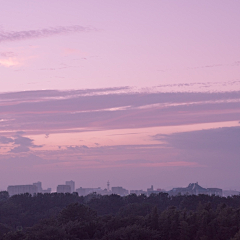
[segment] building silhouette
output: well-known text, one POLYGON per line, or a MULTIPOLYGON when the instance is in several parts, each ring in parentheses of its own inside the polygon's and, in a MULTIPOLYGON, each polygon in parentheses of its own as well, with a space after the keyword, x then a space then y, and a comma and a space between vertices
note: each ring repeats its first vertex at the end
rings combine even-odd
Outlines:
POLYGON ((234 196, 239 196, 240 194, 240 192, 235 190, 223 190, 223 196, 226 197, 231 196, 229 197, 234 196))
POLYGON ((38 181, 38 182, 32 184, 35 185, 37 187, 38 193, 42 193, 42 183, 38 181))
POLYGON ((115 194, 122 196, 125 196, 129 194, 129 191, 127 190, 122 187, 118 187, 120 186, 116 187, 112 187, 112 193, 115 194))
POLYGON ((201 194, 212 195, 222 196, 222 189, 216 188, 204 188, 199 185, 197 181, 196 183, 191 183, 185 188, 174 188, 168 192, 170 196, 171 195, 180 195, 178 194, 185 195, 197 195, 201 194))
POLYGON ((51 193, 51 188, 48 188, 44 190, 42 188, 42 184, 39 180, 38 182, 32 184, 35 185, 37 187, 38 191, 38 193, 44 193, 42 194, 47 193, 51 193))
POLYGON ((44 194, 47 193, 51 193, 51 188, 46 188, 48 189, 42 190, 43 195, 44 194))
POLYGON ((58 185, 57 188, 57 193, 71 193, 71 186, 69 185, 58 185))
POLYGON ((7 190, 9 194, 9 196, 11 196, 21 194, 28 193, 32 195, 36 194, 38 193, 38 189, 36 185, 16 185, 14 186, 8 186, 7 190))
POLYGON ((142 195, 146 195, 147 197, 147 191, 139 190, 130 190, 130 194, 142 195))
POLYGON ((71 193, 75 192, 75 182, 71 180, 72 181, 66 181, 65 184, 70 186, 71 188, 71 193))

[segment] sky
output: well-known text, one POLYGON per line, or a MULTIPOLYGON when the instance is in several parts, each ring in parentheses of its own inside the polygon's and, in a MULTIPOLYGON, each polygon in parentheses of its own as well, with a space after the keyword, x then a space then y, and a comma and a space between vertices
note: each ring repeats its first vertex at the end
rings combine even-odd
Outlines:
POLYGON ((29 184, 38 181, 43 182, 43 188, 51 187, 54 191, 57 185, 73 179, 78 187, 97 187, 106 188, 108 179, 111 186, 122 186, 130 190, 137 189, 145 189, 153 185, 155 189, 159 188, 168 190, 174 187, 183 187, 192 182, 197 182, 204 187, 215 187, 240 190, 239 176, 240 162, 240 17, 240 2, 236 0, 229 1, 217 0, 210 1, 184 0, 179 1, 169 0, 120 0, 53 0, 49 1, 12 0, 1 2, 0 15, 0 190, 6 190, 8 185, 29 184))

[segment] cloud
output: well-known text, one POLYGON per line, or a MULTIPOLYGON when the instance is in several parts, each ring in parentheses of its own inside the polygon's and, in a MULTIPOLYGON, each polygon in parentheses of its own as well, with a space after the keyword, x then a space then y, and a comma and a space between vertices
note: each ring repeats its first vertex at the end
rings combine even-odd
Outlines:
POLYGON ((85 150, 88 149, 89 149, 86 145, 82 145, 80 146, 68 146, 67 149, 70 150, 77 151, 81 151, 85 149, 85 150))
POLYGON ((225 128, 220 128, 186 132, 181 132, 168 135, 157 134, 152 138, 155 140, 164 141, 169 153, 174 153, 179 161, 195 162, 203 167, 201 168, 191 169, 191 171, 184 171, 183 169, 179 171, 179 180, 185 179, 189 182, 192 178, 196 181, 204 182, 213 186, 225 186, 230 184, 239 187, 238 180, 240 164, 239 158, 240 154, 240 127, 223 127, 225 128))
POLYGON ((15 141, 11 138, 9 138, 4 136, 0 136, 0 143, 3 144, 7 144, 12 143, 15 141))
POLYGON ((36 145, 33 143, 33 139, 27 138, 29 137, 25 137, 18 135, 14 138, 13 143, 16 146, 10 150, 10 152, 15 153, 27 152, 30 151, 30 148, 40 148, 44 146, 40 145, 36 145))
POLYGON ((0 65, 1 65, 5 67, 10 67, 20 65, 20 62, 18 60, 10 58, 11 59, 5 59, 1 60, 0 58, 0 65))
POLYGON ((18 60, 16 55, 14 54, 16 53, 10 52, 0 52, 0 65, 6 67, 10 67, 18 65, 20 65, 20 61, 18 60))
POLYGON ((57 99, 63 99, 74 98, 78 96, 89 96, 109 94, 115 94, 124 93, 131 89, 132 88, 126 86, 124 87, 103 88, 93 89, 72 90, 61 91, 57 90, 35 90, 18 92, 14 92, 0 93, 0 100, 10 101, 14 100, 21 101, 32 100, 57 99))
POLYGON ((23 135, 27 133, 23 131, 22 131, 18 131, 17 130, 16 135, 23 135))
POLYGON ((73 132, 94 130, 134 128, 181 125, 229 121, 239 121, 240 111, 239 105, 240 101, 240 92, 214 92, 204 93, 174 92, 170 93, 152 92, 134 92, 128 87, 116 88, 92 89, 65 91, 48 90, 44 91, 31 91, 0 94, 0 108, 1 116, 4 121, 0 126, 1 131, 12 130, 19 131, 24 128, 27 133, 48 134, 63 132, 73 132))
POLYGON ((39 38, 48 37, 56 35, 73 33, 80 32, 88 32, 94 30, 93 28, 80 26, 78 25, 74 25, 72 26, 65 26, 67 27, 62 26, 47 28, 42 29, 38 30, 18 31, 10 31, 8 32, 4 31, 0 31, 0 44, 1 42, 12 41, 17 41, 30 39, 39 38))
POLYGON ((199 152, 203 151, 208 152, 214 152, 228 154, 233 155, 231 154, 236 154, 240 155, 240 127, 223 127, 225 128, 220 128, 204 130, 185 132, 174 133, 169 135, 158 134, 152 137, 155 140, 164 141, 167 145, 171 147, 176 149, 180 149, 188 151, 195 151, 199 152))
POLYGON ((7 58, 11 58, 16 56, 17 55, 13 52, 0 52, 0 57, 7 58))
POLYGON ((15 147, 9 151, 12 153, 19 153, 26 152, 30 151, 30 148, 26 146, 20 146, 22 145, 15 147))
POLYGON ((27 137, 26 137, 21 136, 26 132, 20 131, 16 133, 18 134, 11 137, 0 136, 0 144, 10 144, 14 147, 8 152, 17 153, 26 152, 30 151, 30 148, 40 148, 44 146, 42 145, 36 145, 34 144, 34 140, 27 137))

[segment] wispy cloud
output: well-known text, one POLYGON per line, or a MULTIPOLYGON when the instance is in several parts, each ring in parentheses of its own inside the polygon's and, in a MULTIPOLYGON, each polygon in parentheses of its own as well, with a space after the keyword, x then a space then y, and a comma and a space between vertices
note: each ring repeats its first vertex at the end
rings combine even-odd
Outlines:
POLYGON ((4 66, 5 67, 10 67, 20 65, 20 62, 18 60, 11 58, 7 58, 9 59, 0 59, 0 65, 4 66))
POLYGON ((14 52, 0 52, 0 66, 9 67, 20 65, 20 61, 19 60, 14 52))
POLYGON ((17 31, 0 31, 0 44, 1 42, 12 41, 17 41, 31 39, 35 38, 39 38, 48 37, 61 34, 65 34, 81 32, 88 32, 96 29, 89 27, 85 27, 77 25, 72 25, 74 26, 60 26, 48 28, 41 29, 37 30, 17 31))
POLYGON ((13 57, 14 57, 17 55, 13 52, 0 52, 0 57, 8 58, 13 57))
MULTIPOLYGON (((149 145, 127 145, 105 146, 101 147, 97 146, 93 147, 79 146, 61 147, 57 150, 39 150, 36 152, 32 151, 28 153, 23 151, 19 152, 18 156, 35 154, 46 160, 42 164, 46 166, 49 165, 49 167, 56 164, 67 167, 72 168, 72 167, 79 168, 92 168, 127 167, 147 167, 179 167, 177 166, 193 167, 200 166, 195 162, 174 159, 173 154, 166 148, 162 148, 160 144, 151 144, 149 145)), ((14 151, 12 151, 7 155, 0 156, 0 160, 9 157, 11 158, 17 156, 11 153, 17 153, 14 151)))

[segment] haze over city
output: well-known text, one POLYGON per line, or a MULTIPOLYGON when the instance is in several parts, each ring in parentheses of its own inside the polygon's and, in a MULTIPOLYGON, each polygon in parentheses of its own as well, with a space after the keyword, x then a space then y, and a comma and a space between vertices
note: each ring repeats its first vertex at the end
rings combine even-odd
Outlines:
POLYGON ((9 185, 22 185, 40 181, 45 188, 50 187, 55 191, 57 185, 63 183, 67 179, 73 179, 78 186, 93 188, 98 187, 105 188, 108 179, 112 186, 122 186, 127 189, 146 189, 153 185, 157 188, 170 190, 174 187, 185 187, 190 183, 198 182, 203 188, 240 189, 239 179, 240 157, 240 30, 240 1, 224 1, 160 0, 142 1, 84 0, 18 1, 14 0, 1 2, 0 15, 0 184, 0 190, 6 190, 9 185))

